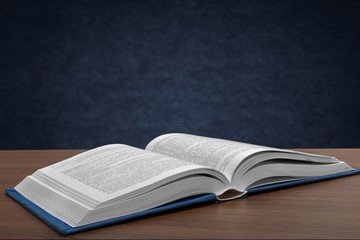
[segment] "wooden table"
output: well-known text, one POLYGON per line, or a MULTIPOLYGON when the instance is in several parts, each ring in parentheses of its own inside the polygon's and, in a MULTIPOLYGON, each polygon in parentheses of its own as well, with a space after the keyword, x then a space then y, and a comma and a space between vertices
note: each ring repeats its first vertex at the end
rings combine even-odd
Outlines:
MULTIPOLYGON (((91 238, 140 239, 149 238, 153 239, 198 238, 204 239, 257 238, 283 238, 287 239, 294 238, 323 238, 343 239, 348 238, 360 238, 360 175, 348 177, 321 182, 255 195, 242 199, 215 204, 193 207, 102 228, 69 236, 65 238, 87 239, 91 238)), ((73 155, 82 150, 27 150, 25 151, 0 151, 0 179, 1 189, 8 187, 13 187, 27 175, 32 174, 35 170, 73 155)), ((18 204, 6 196, 4 191, 1 195, 0 222, 0 238, 12 239, 17 238, 38 238, 53 239, 62 237, 18 204)), ((302 151, 334 156, 349 163, 353 167, 360 168, 360 149, 299 149, 302 151)))

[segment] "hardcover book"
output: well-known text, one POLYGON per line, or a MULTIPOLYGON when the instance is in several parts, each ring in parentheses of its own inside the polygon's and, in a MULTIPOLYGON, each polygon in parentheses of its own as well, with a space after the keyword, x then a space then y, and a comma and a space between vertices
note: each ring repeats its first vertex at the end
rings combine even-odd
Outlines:
POLYGON ((360 169, 353 169, 344 162, 332 157, 274 148, 232 141, 178 133, 172 133, 158 136, 150 142, 145 149, 141 149, 122 144, 114 144, 102 146, 79 154, 38 170, 23 180, 14 188, 6 189, 7 194, 61 234, 66 235, 152 214, 204 202, 218 202, 240 198, 255 193, 360 173, 360 169))

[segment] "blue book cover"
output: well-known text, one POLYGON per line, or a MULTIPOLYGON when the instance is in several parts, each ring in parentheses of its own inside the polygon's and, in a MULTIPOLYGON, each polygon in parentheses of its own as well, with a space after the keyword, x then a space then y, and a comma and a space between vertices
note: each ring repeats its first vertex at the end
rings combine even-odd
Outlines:
MULTIPOLYGON (((198 204, 214 203, 219 201, 216 195, 211 193, 207 194, 198 195, 179 200, 154 208, 128 215, 110 219, 77 227, 72 227, 50 214, 23 196, 14 189, 12 187, 5 190, 7 195, 16 201, 40 219, 56 231, 63 235, 67 235, 85 231, 116 223, 120 223, 125 221, 155 214, 198 204)), ((243 197, 262 192, 271 191, 284 188, 300 185, 332 179, 342 177, 358 174, 360 174, 360 169, 355 169, 350 171, 322 176, 302 179, 271 184, 250 188, 243 197)))

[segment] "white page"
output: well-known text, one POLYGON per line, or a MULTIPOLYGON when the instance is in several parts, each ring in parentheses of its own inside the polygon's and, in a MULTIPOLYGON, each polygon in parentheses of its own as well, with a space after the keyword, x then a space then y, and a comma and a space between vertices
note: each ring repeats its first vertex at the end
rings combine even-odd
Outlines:
POLYGON ((113 144, 96 148, 39 170, 41 173, 59 181, 68 187, 78 191, 100 202, 102 202, 117 197, 178 173, 192 169, 202 168, 202 167, 177 159, 121 144, 113 144))
POLYGON ((230 181, 236 168, 241 162, 243 159, 252 154, 263 151, 269 151, 280 150, 272 148, 238 142, 212 138, 179 133, 173 133, 171 134, 166 134, 158 137, 153 140, 147 145, 146 150, 166 155, 177 158, 197 164, 213 168, 225 174, 230 181))

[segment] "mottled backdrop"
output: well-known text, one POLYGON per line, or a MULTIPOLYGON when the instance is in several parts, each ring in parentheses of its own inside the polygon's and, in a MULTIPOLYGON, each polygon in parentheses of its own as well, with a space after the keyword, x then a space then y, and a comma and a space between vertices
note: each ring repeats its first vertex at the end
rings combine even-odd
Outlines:
POLYGON ((170 132, 184 132, 280 147, 360 147, 360 1, 293 1, 289 0, 237 1, 176 1, 98 1, 56 0, 34 1, 0 0, 0 149, 90 148, 109 143, 119 142, 141 147, 158 135, 170 132))

